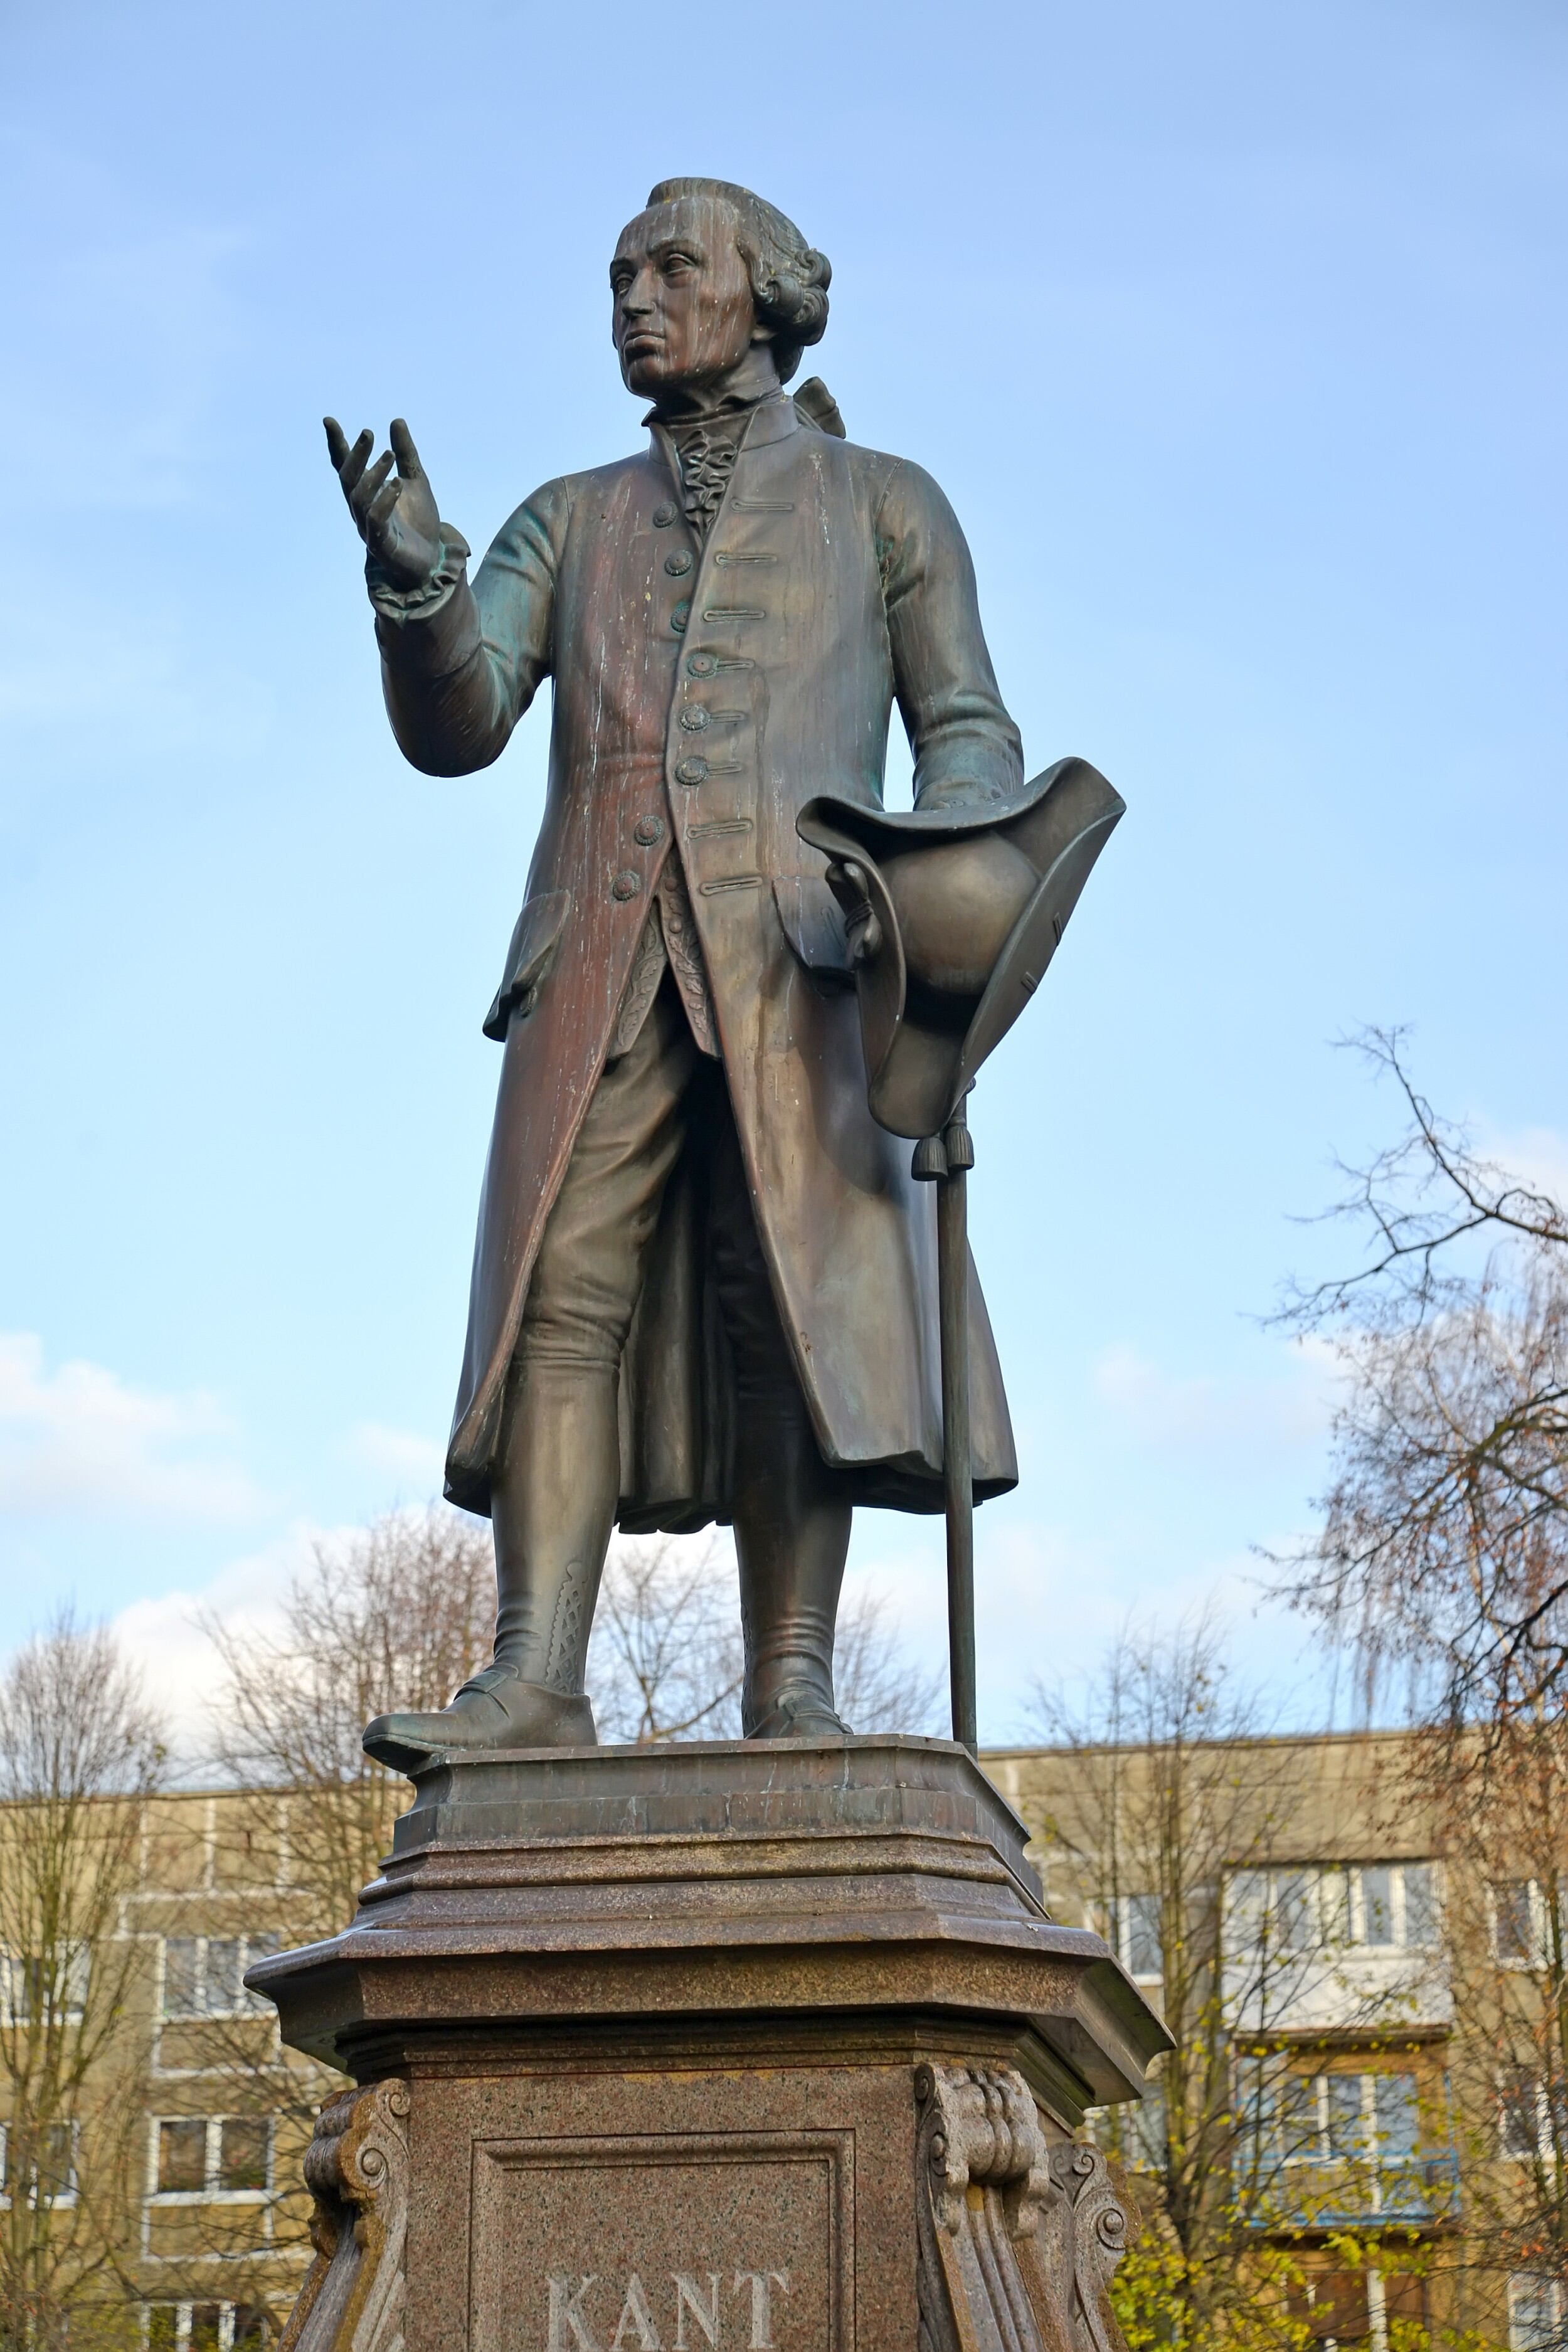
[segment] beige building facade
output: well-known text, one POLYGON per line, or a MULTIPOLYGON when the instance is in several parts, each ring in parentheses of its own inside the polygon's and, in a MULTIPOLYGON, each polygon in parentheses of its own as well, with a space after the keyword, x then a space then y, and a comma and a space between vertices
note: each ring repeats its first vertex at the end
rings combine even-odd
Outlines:
MULTIPOLYGON (((1027 1822, 1053 1916, 1102 1931, 1157 2008, 1164 2008, 1173 1910, 1185 1901, 1183 2017, 1166 2012, 1174 2032, 1202 2032, 1212 2014, 1232 2043, 1237 2118, 1227 2141, 1238 2233, 1285 2254, 1302 2280, 1286 2291, 1297 2319, 1324 2347, 1479 2342, 1533 2352, 1564 2341, 1560 2270, 1546 2242, 1529 2268, 1500 2242, 1497 2217, 1526 2213, 1550 2164, 1548 2068, 1532 2063, 1542 1993, 1526 1976, 1552 1977, 1547 1916, 1560 1907, 1513 1853, 1455 1849, 1409 1734, 1367 1733, 1233 1742, 1189 1761, 1188 1811, 1208 1821, 1182 1822, 1171 1759, 1148 1750, 1020 1749, 987 1753, 985 1769, 1027 1822), (1211 1920, 1219 1967, 1207 1989, 1190 1946, 1211 1920), (1172 1843, 1185 1838, 1192 1851, 1186 1878, 1172 1843)), ((1099 2133, 1156 2198, 1171 2157, 1159 2090, 1140 2116, 1104 2114, 1099 2133)))
MULTIPOLYGON (((1189 1885, 1150 1825, 1173 1822, 1167 1761, 1148 1748, 989 1751, 984 1769, 1027 1823, 1053 1916, 1098 1928, 1173 2028, 1205 2032, 1217 2014, 1237 2054, 1236 2117, 1210 2156, 1235 2172, 1242 2243, 1293 2250, 1296 2316, 1318 2344, 1397 2352, 1414 2330, 1531 2352, 1557 2341, 1564 2312, 1552 2269, 1502 2266, 1476 2233, 1542 2156, 1552 2118, 1549 2089, 1466 2015, 1456 1941, 1461 1919, 1485 1921, 1481 1965, 1506 1983, 1540 1959, 1555 1897, 1499 1859, 1496 1879, 1467 1887, 1410 1785, 1408 1744, 1398 1734, 1239 1742, 1200 1758, 1186 1798, 1204 1832, 1189 1839, 1189 1885), (1170 1998, 1176 1916, 1215 1921, 1215 1971, 1185 1950, 1179 2002, 1170 1998)), ((116 2252, 94 2288, 105 2306, 118 2297, 123 2336, 163 2352, 259 2352, 284 2318, 310 2256, 300 2163, 317 2110, 337 2079, 280 2047, 272 2011, 246 1992, 242 1978, 256 1958, 331 1929, 290 1854, 294 1796, 213 1791, 162 1797, 144 1808, 136 1885, 121 1907, 118 1935, 132 1963, 103 2063, 113 2094, 14 2161, 26 2137, 12 2108, 0 2116, 0 2196, 70 2215, 93 2195, 116 2252), (95 2158, 98 2141, 121 2148, 117 2168, 95 2158)), ((1103 2111, 1096 2131, 1133 2176, 1146 2209, 1157 2195, 1172 2123, 1158 2091, 1141 2112, 1103 2111)), ((8 2018, 25 2016, 35 1960, 8 1955, 0 1996, 8 2018)), ((90 2003, 90 1955, 77 1995, 90 2003)))
POLYGON ((242 1977, 256 1958, 315 1933, 311 1899, 294 1883, 289 1863, 290 1798, 229 1791, 162 1797, 143 1805, 133 1889, 120 1900, 111 1949, 77 1953, 63 1969, 57 1954, 8 1955, 0 2005, 9 2062, 0 2077, 0 2225, 14 2226, 13 2274, 25 2284, 26 2227, 46 2226, 67 2246, 58 2287, 71 2338, 152 2345, 160 2352, 258 2352, 279 2330, 310 2254, 300 2163, 316 2109, 333 2079, 279 2046, 275 2013, 245 1990, 242 1977), (55 2095, 39 2055, 52 2026, 57 2043, 82 2040, 93 2054, 68 2122, 39 2122, 28 2111, 55 2095))
POLYGON ((281 2326, 310 2255, 300 2164, 317 2107, 336 2079, 281 2047, 272 2006, 246 1992, 242 1977, 254 1959, 315 1932, 310 1895, 292 1883, 289 1829, 293 1798, 217 1791, 161 1799, 148 1810, 142 1887, 129 1906, 127 1927, 142 1947, 147 2058, 145 2133, 137 2202, 135 2274, 146 2338, 158 2352, 256 2352, 281 2326))

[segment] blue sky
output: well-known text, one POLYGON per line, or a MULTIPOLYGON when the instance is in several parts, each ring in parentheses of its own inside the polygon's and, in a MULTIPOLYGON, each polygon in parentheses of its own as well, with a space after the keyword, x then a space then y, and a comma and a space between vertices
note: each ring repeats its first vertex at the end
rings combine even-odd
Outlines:
MULTIPOLYGON (((1043 993, 976 1095, 975 1243, 1014 1400, 1025 1481, 978 1521, 983 1732, 1009 1736, 1029 1676, 1082 1666, 1121 1615, 1170 1614, 1215 1590, 1287 1714, 1313 1720, 1324 1696, 1296 1623, 1254 1606, 1250 1548, 1302 1528, 1326 1459, 1327 1372, 1258 1324, 1286 1270, 1327 1263, 1328 1236, 1292 1223, 1395 1116, 1332 1038, 1363 1022, 1411 1022, 1428 1090, 1539 1171, 1568 1164, 1563 1055, 1565 19, 1555 5, 1315 0, 773 10, 276 5, 263 11, 58 4, 0 26, 0 158, 6 219, 0 625, 5 1151, 0 1157, 0 1648, 67 1592, 121 1622, 171 1687, 195 1672, 189 1603, 261 1609, 309 1536, 431 1491, 455 1381, 496 1053, 479 1033, 522 886, 540 802, 546 709, 483 776, 437 783, 405 768, 385 730, 355 542, 324 460, 319 420, 411 421, 446 513, 479 547, 536 482, 635 446, 639 428, 610 352, 605 270, 616 232, 657 176, 698 170, 748 182, 788 210, 834 261, 833 319, 816 359, 857 438, 920 459, 948 489, 972 540, 994 656, 1034 770, 1069 750, 1095 760, 1130 803, 1043 993)), ((853 1559, 923 1649, 942 1637, 940 1529, 868 1514, 853 1559)))

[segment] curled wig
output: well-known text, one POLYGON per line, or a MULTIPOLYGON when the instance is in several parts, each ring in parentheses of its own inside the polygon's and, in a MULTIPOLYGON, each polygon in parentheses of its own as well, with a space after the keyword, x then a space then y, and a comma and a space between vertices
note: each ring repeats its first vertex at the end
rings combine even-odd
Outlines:
POLYGON ((795 375, 804 349, 819 341, 826 328, 831 267, 826 256, 809 247, 795 224, 780 211, 743 187, 711 178, 686 177, 663 180, 649 192, 649 208, 688 195, 726 202, 738 216, 737 247, 749 269, 759 322, 773 331, 774 359, 781 383, 795 375))

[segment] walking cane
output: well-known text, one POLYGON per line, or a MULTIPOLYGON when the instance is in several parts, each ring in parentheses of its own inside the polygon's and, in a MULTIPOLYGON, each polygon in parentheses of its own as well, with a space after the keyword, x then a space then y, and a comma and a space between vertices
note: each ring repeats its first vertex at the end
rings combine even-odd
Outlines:
POLYGON ((962 1099, 945 1129, 916 1144, 912 1175, 937 1184, 938 1287, 952 1725, 953 1738, 973 1755, 977 1746, 977 1701, 973 1566, 973 1513, 970 1406, 966 1172, 975 1164, 973 1145, 962 1099))
POLYGON ((1089 762, 1071 758, 1056 762, 1007 803, 898 813, 827 794, 810 801, 795 819, 799 836, 826 858, 826 881, 843 919, 842 947, 814 953, 803 932, 797 953, 841 972, 845 950, 858 1002, 870 1114, 886 1131, 915 1140, 912 1177, 937 1184, 938 1301, 952 1737, 973 1755, 978 1746, 966 1181, 975 1157, 964 1108, 978 1068, 1032 1000, 1099 853, 1125 809, 1120 796, 1089 762))

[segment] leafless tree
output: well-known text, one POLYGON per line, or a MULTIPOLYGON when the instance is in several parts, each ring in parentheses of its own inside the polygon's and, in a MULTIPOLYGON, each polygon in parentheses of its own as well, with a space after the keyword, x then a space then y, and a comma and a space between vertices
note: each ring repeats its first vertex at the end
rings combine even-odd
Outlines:
POLYGON ((226 1685, 214 1718, 213 1750, 225 1773, 238 1785, 294 1791, 300 1800, 290 1807, 290 1858, 295 1883, 311 1897, 311 1931, 332 1934, 351 1918, 360 1888, 372 1877, 410 1794, 405 1779, 366 1757, 361 1743, 365 1722, 389 1706, 439 1707, 490 1654, 495 1608, 493 1552, 487 1526, 437 1504, 424 1511, 394 1511, 352 1538, 316 1546, 310 1568, 296 1578, 283 1601, 281 1633, 261 1639, 211 1619, 206 1627, 226 1669, 226 1685))
MULTIPOLYGON (((614 1547, 605 1573, 591 1649, 588 1679, 602 1738, 626 1741, 740 1738, 743 1658, 732 1554, 719 1538, 699 1544, 666 1537, 622 1539, 614 1547)), ((944 1679, 942 1669, 925 1670, 910 1659, 896 1635, 885 1601, 862 1595, 841 1612, 836 1651, 836 1688, 840 1710, 858 1733, 931 1729, 944 1679)))
POLYGON ((1398 1139, 1363 1168, 1345 1168, 1351 1189, 1329 1213, 1363 1232, 1369 1248, 1354 1272, 1289 1292, 1280 1319, 1330 1339, 1347 1376, 1348 1396, 1335 1421, 1333 1472, 1316 1538, 1300 1554, 1276 1562, 1292 1596, 1352 1645, 1369 1693, 1390 1666, 1409 1671, 1418 1702, 1461 1718, 1527 1717, 1568 1680, 1568 1213, 1561 1202, 1482 1159, 1466 1132, 1438 1118, 1412 1081, 1400 1033, 1369 1031, 1360 1047, 1400 1091, 1407 1123, 1398 1139))
POLYGON ((161 1724, 109 1632, 64 1611, 16 1654, 0 1682, 0 2081, 5 2089, 5 2196, 0 2202, 0 2345, 31 2352, 124 2335, 132 2320, 125 2283, 132 2254, 132 2172, 142 2142, 141 2088, 144 2053, 127 2027, 129 1999, 141 1962, 141 1946, 126 1932, 125 1906, 139 1882, 142 1806, 163 1779, 165 1748, 161 1724))
POLYGON ((600 1738, 608 1743, 739 1738, 743 1659, 731 1565, 717 1538, 700 1542, 658 1537, 617 1539, 605 1567, 591 1643, 587 1675, 600 1738))
MULTIPOLYGON (((289 1885, 276 1930, 290 1945, 336 1934, 353 1916, 361 1889, 374 1877, 412 1792, 406 1779, 369 1759, 361 1743, 365 1722, 389 1706, 439 1707, 490 1654, 496 1605, 493 1553, 487 1526, 443 1506, 391 1512, 351 1537, 320 1544, 283 1598, 280 1631, 267 1636, 210 1618, 205 1624, 226 1674, 212 1718, 212 1757, 231 1784, 287 1803, 289 1885)), ((300 2147, 308 2141, 317 2106, 342 2087, 340 2077, 258 2038, 258 2020, 244 2007, 202 2021, 202 2062, 211 2095, 226 2114, 269 2118, 276 2147, 300 2147)), ((187 2292, 198 2295, 203 2259, 224 2252, 234 2294, 266 2292, 260 2268, 252 2281, 221 2235, 229 2218, 221 2204, 188 2214, 187 2292)), ((294 2165, 273 2164, 265 2229, 268 2256, 304 2247, 294 2165)), ((170 2268, 168 2292, 179 2298, 183 2274, 170 2268)), ((262 2217, 247 2213, 253 2233, 262 2217)))
MULTIPOLYGON (((212 1620, 207 1627, 226 1668, 226 1688, 214 1717, 214 1754, 237 1785, 296 1791, 308 1801, 292 1806, 291 1858, 295 1881, 314 1897, 314 1929, 325 1935, 345 1922, 408 1797, 405 1780, 366 1758, 360 1742, 364 1723, 385 1706, 439 1706, 489 1654, 494 1618, 494 1564, 488 1528, 438 1505, 422 1513, 395 1512, 349 1541, 321 1546, 285 1597, 281 1634, 259 1638, 212 1620)), ((605 1574, 587 1675, 603 1739, 636 1741, 739 1737, 742 1654, 732 1559, 726 1544, 658 1538, 617 1539, 605 1574)), ((858 1730, 927 1728, 943 1678, 911 1663, 898 1642, 886 1603, 873 1597, 849 1605, 840 1619, 837 1664, 841 1704, 858 1730)))
POLYGON ((1531 2341, 1568 2345, 1568 1209, 1549 1192, 1486 1160, 1466 1130, 1439 1117, 1414 1083, 1403 1034, 1373 1030, 1355 1042, 1401 1098, 1403 1131, 1365 1166, 1343 1168, 1348 1192, 1328 1213, 1363 1236, 1363 1258, 1352 1272, 1288 1294, 1281 1319, 1331 1341, 1346 1376, 1346 1399, 1335 1421, 1332 1475, 1314 1541, 1277 1566, 1298 1605, 1319 1616, 1356 1657, 1368 1703, 1392 1670, 1404 1673, 1415 1732, 1402 1803, 1426 1811, 1447 1858, 1447 1946, 1457 2026, 1451 2058, 1467 2207, 1467 2264, 1490 2273, 1495 2306, 1508 2273, 1532 2273, 1542 2290, 1531 2341))
POLYGON ((897 1633, 891 1604, 886 1596, 868 1592, 856 1596, 841 1613, 836 1645, 836 1687, 841 1712, 858 1734, 907 1732, 948 1736, 946 1658, 927 1664, 912 1657, 897 1633))
POLYGON ((1285 2182, 1296 2200, 1310 2138, 1289 2042, 1301 2000, 1331 1968, 1312 1876, 1290 1862, 1304 1832, 1302 1788, 1279 1773, 1263 1704, 1237 1675, 1212 1620, 1204 1615, 1170 1632, 1121 1635, 1082 1698, 1036 1685, 1034 1724, 1059 1756, 1043 1829, 1053 1909, 1078 1907, 1137 1973, 1158 1983, 1157 2001, 1177 2046, 1157 2063, 1144 2105, 1103 2110, 1096 2133, 1128 2173, 1145 2228, 1118 2274, 1114 2295, 1130 2343, 1264 2352, 1306 2344, 1306 2274, 1289 2240, 1285 2182))
POLYGON ((1399 1801, 1403 1818, 1417 1808, 1436 1822, 1446 1862, 1446 1944, 1455 2024, 1447 2061, 1454 2093, 1454 2117, 1464 2176, 1465 2269, 1482 2282, 1481 2305, 1500 2314, 1513 2276, 1528 2279, 1538 2308, 1531 2332, 1531 2352, 1568 2352, 1568 1717, 1554 1696, 1528 1716, 1515 1706, 1463 1725, 1441 1717, 1416 1734, 1399 1801))

